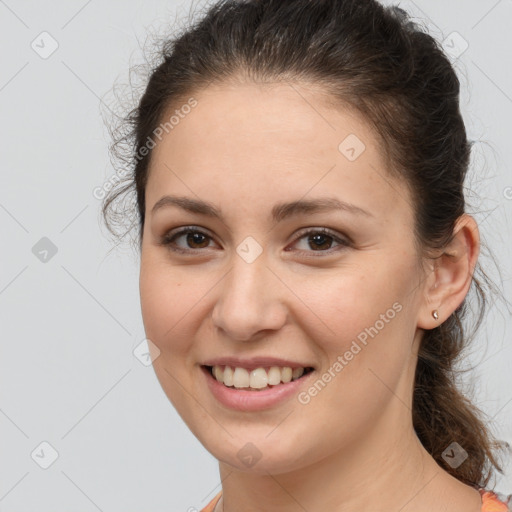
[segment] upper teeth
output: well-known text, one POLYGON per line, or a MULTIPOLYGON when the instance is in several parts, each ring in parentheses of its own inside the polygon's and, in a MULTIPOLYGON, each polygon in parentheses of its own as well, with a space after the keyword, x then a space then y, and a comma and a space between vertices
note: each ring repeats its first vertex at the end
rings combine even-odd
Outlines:
POLYGON ((275 385, 289 382, 302 376, 305 370, 303 367, 294 368, 273 366, 267 369, 262 367, 254 369, 249 371, 245 368, 237 367, 233 368, 229 366, 224 367, 216 365, 212 367, 212 373, 216 380, 227 386, 233 386, 237 388, 241 388, 248 387, 258 389, 264 388, 268 385, 275 385))

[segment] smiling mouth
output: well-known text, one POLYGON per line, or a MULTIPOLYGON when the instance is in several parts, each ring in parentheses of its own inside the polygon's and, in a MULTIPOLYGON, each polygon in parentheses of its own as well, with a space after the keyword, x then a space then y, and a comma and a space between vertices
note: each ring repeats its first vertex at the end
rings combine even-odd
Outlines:
POLYGON ((299 367, 297 368, 273 366, 269 367, 262 367, 249 370, 239 367, 221 366, 217 365, 213 366, 202 365, 204 369, 221 384, 229 388, 236 389, 254 391, 260 391, 272 388, 303 378, 314 370, 312 367, 299 367))

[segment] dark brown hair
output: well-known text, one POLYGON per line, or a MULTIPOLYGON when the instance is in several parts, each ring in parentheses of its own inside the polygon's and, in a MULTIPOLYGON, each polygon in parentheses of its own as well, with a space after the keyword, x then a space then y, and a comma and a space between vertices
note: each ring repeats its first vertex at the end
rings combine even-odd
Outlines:
MULTIPOLYGON (((113 132, 112 154, 124 167, 128 177, 105 198, 103 212, 107 227, 113 233, 116 220, 125 220, 128 208, 113 208, 128 191, 135 192, 138 227, 138 241, 141 245, 145 213, 145 194, 151 151, 141 159, 141 151, 170 110, 210 83, 237 80, 260 82, 301 82, 319 85, 337 104, 355 109, 372 125, 381 143, 390 174, 409 186, 415 214, 415 239, 420 255, 426 256, 443 247, 451 240, 456 220, 465 212, 464 182, 469 163, 471 147, 459 108, 459 80, 441 45, 411 21, 406 12, 397 7, 385 7, 373 0, 263 0, 243 1, 221 0, 182 32, 161 45, 158 64, 152 70, 140 102, 123 120, 124 133, 113 132)), ((483 414, 460 390, 457 384, 455 365, 481 323, 487 301, 483 283, 496 293, 496 287, 478 264, 475 273, 482 275, 482 282, 474 276, 470 292, 475 294, 479 312, 470 337, 461 323, 467 309, 467 299, 438 327, 425 332, 421 344, 415 377, 412 414, 415 431, 424 446, 441 467, 464 483, 477 487, 488 485, 493 468, 503 473, 493 452, 501 448, 484 422, 483 414), (469 454, 467 460, 453 469, 441 455, 454 440, 469 454)))

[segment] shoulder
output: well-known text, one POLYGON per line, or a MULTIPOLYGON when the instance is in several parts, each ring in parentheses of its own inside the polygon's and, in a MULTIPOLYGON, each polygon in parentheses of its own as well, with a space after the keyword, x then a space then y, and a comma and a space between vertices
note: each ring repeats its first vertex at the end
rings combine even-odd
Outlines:
POLYGON ((482 512, 512 512, 512 494, 508 495, 503 494, 482 488, 480 488, 479 491, 482 497, 482 512))

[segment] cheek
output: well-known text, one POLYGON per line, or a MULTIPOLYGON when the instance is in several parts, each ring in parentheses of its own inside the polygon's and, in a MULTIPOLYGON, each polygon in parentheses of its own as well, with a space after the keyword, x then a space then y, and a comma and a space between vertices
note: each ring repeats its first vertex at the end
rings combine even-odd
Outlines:
POLYGON ((340 272, 339 277, 332 276, 324 282, 316 281, 315 286, 305 281, 297 293, 308 306, 307 316, 302 316, 300 328, 310 335, 322 356, 322 367, 319 377, 327 383, 324 390, 321 383, 316 387, 322 390, 318 399, 313 388, 303 398, 306 403, 311 397, 311 404, 303 412, 315 410, 315 415, 323 421, 334 411, 353 411, 351 419, 347 421, 347 431, 374 416, 390 396, 389 390, 397 387, 405 368, 411 364, 411 345, 414 334, 411 311, 409 306, 411 274, 402 266, 393 269, 392 262, 385 264, 381 261, 382 267, 369 266, 364 273, 361 268, 340 272), (366 409, 362 412, 358 406, 362 399, 366 404, 366 409))
POLYGON ((407 276, 390 280, 388 272, 376 270, 372 272, 360 273, 352 272, 345 274, 337 280, 332 278, 324 283, 317 281, 314 288, 306 281, 296 295, 305 298, 309 313, 301 318, 300 328, 309 333, 323 357, 323 363, 318 378, 326 384, 316 381, 298 398, 301 405, 295 418, 297 424, 314 424, 326 437, 324 450, 328 450, 333 437, 347 441, 357 434, 363 426, 373 424, 383 408, 395 396, 390 390, 396 390, 404 370, 410 363, 410 340, 414 331, 410 329, 410 314, 404 303, 408 293, 407 276), (313 331, 311 327, 324 324, 324 328, 313 331))
POLYGON ((314 326, 317 333, 312 339, 321 339, 324 350, 331 356, 341 354, 349 349, 353 340, 359 340, 362 344, 372 336, 387 337, 386 333, 396 329, 401 325, 399 320, 405 310, 403 303, 408 291, 408 278, 403 270, 399 272, 392 272, 384 265, 382 270, 374 267, 363 269, 359 268, 343 269, 337 274, 333 273, 323 279, 305 279, 295 290, 306 306, 308 313, 302 317, 303 327, 307 331, 306 322, 310 327, 314 326))
POLYGON ((186 324, 184 320, 197 302, 201 296, 196 287, 186 286, 185 282, 179 271, 149 256, 142 257, 139 281, 141 309, 146 336, 163 352, 170 350, 178 352, 186 348, 181 346, 189 337, 181 335, 186 324))

